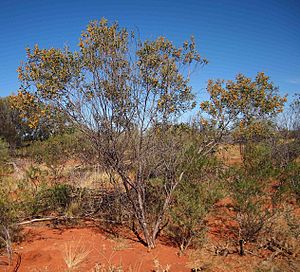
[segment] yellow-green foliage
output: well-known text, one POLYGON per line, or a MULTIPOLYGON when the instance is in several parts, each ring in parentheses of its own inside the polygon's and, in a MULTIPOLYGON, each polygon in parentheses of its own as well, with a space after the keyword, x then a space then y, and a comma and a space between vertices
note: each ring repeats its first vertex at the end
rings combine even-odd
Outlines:
MULTIPOLYGON (((92 106, 84 109, 76 102, 78 98, 83 104, 102 100, 102 106, 107 103, 112 104, 115 117, 122 118, 134 109, 136 101, 132 101, 136 91, 135 85, 139 87, 147 98, 152 97, 153 101, 152 107, 157 109, 156 114, 170 115, 195 106, 191 101, 193 97, 189 81, 180 70, 179 67, 188 66, 192 63, 206 64, 207 60, 201 57, 196 49, 194 39, 184 42, 182 47, 176 47, 171 41, 164 37, 159 37, 155 40, 137 41, 136 62, 132 64, 129 46, 134 38, 134 33, 130 33, 127 29, 119 27, 118 23, 109 24, 106 19, 91 22, 83 32, 80 39, 78 52, 71 52, 69 48, 61 49, 41 49, 37 44, 33 49, 27 48, 27 61, 18 69, 19 77, 23 84, 17 95, 12 100, 15 108, 19 110, 24 118, 31 127, 36 127, 42 117, 53 114, 55 110, 67 112, 73 121, 80 122, 85 118, 86 110, 91 110, 92 106), (36 92, 29 92, 27 86, 35 86, 36 92), (102 74, 101 78, 95 74, 102 74)), ((97 111, 102 115, 106 112, 97 111)))
POLYGON ((235 81, 229 80, 228 81, 222 80, 209 80, 207 87, 207 90, 210 96, 210 100, 202 102, 200 106, 203 112, 209 115, 210 119, 209 123, 204 118, 202 122, 205 125, 209 125, 223 130, 236 128, 236 137, 243 137, 247 134, 254 135, 260 135, 266 129, 265 120, 283 111, 283 107, 287 97, 280 97, 278 94, 278 88, 270 81, 269 77, 262 72, 256 74, 254 81, 242 74, 238 74, 235 79, 235 81))

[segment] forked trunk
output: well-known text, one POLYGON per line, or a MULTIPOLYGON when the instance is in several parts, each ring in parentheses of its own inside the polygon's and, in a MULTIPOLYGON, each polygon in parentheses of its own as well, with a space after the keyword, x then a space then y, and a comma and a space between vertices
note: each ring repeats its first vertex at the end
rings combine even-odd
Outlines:
POLYGON ((148 249, 154 249, 156 245, 155 246, 155 241, 152 236, 152 235, 149 234, 148 229, 145 234, 145 231, 144 233, 145 239, 148 249))

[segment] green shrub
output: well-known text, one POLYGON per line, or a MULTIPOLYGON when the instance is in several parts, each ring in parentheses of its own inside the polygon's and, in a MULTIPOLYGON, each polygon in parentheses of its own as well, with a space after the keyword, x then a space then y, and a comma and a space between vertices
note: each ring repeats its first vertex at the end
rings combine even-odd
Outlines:
POLYGON ((15 223, 17 219, 18 212, 16 203, 10 198, 10 192, 9 187, 5 185, 6 180, 3 180, 0 176, 0 248, 5 247, 8 254, 11 260, 12 252, 12 242, 16 240, 19 235, 19 230, 15 223))
POLYGON ((232 167, 227 173, 229 174, 229 190, 232 198, 235 204, 234 208, 236 213, 235 220, 239 226, 236 232, 236 237, 240 244, 240 253, 243 254, 243 242, 255 242, 262 231, 267 230, 272 226, 272 220, 278 211, 278 205, 281 200, 283 191, 281 186, 273 190, 270 181, 280 175, 281 170, 274 157, 274 152, 277 147, 277 142, 269 140, 256 143, 252 142, 246 144, 243 155, 243 164, 236 168, 232 167))
POLYGON ((201 246, 205 239, 206 227, 206 218, 213 205, 220 196, 215 184, 208 182, 183 182, 178 188, 174 196, 175 200, 170 211, 171 221, 168 227, 168 233, 171 239, 178 245, 181 252, 183 252, 190 246, 201 246))
POLYGON ((25 175, 22 181, 19 182, 19 189, 26 191, 28 191, 32 194, 35 194, 37 191, 40 184, 46 180, 47 172, 42 170, 41 168, 35 165, 30 165, 25 171, 25 175))
POLYGON ((15 217, 13 204, 12 203, 9 199, 7 195, 2 192, 0 192, 0 219, 1 225, 7 227, 11 225, 14 221, 15 217))
POLYGON ((1 138, 0 139, 0 163, 4 163, 8 161, 9 157, 9 146, 7 142, 1 138))
POLYGON ((237 223, 238 227, 234 229, 236 242, 240 247, 240 254, 243 255, 244 251, 243 246, 245 242, 256 242, 260 234, 269 232, 272 226, 275 217, 279 211, 279 205, 281 198, 281 192, 280 190, 273 192, 270 190, 269 183, 263 179, 259 179, 256 175, 252 176, 243 169, 231 169, 230 174, 230 181, 229 188, 234 204, 235 217, 233 218, 237 223))
POLYGON ((57 178, 61 173, 67 160, 74 158, 75 151, 77 147, 77 143, 76 138, 73 134, 64 134, 62 135, 57 135, 53 136, 46 140, 42 141, 36 141, 31 144, 27 149, 27 155, 32 158, 38 163, 45 163, 48 168, 50 169, 52 174, 54 178, 57 178))
MULTIPOLYGON (((215 158, 203 158, 198 156, 194 158, 194 161, 186 171, 184 180, 179 184, 175 192, 173 205, 171 206, 170 213, 171 221, 168 227, 168 233, 170 237, 179 247, 181 252, 185 251, 190 246, 200 246, 204 241, 206 229, 206 217, 216 201, 222 196, 218 173, 220 165, 215 158)), ((194 152, 196 150, 190 150, 190 152, 194 152)))
POLYGON ((7 142, 1 138, 0 139, 0 176, 5 173, 7 173, 8 167, 7 163, 8 163, 10 157, 9 154, 9 146, 7 142))
POLYGON ((249 143, 245 145, 243 155, 243 167, 245 171, 258 178, 265 179, 278 175, 280 169, 276 168, 276 164, 274 161, 273 150, 276 148, 268 142, 261 142, 259 143, 249 143))
POLYGON ((284 170, 281 177, 281 181, 288 190, 288 191, 292 193, 296 198, 297 203, 300 205, 300 163, 298 162, 292 162, 287 165, 284 170))
POLYGON ((28 211, 31 216, 38 216, 46 214, 52 212, 59 214, 64 214, 72 200, 72 193, 71 195, 72 190, 71 186, 64 184, 58 184, 51 187, 44 184, 42 184, 38 189, 35 195, 28 199, 25 203, 28 207, 28 211))

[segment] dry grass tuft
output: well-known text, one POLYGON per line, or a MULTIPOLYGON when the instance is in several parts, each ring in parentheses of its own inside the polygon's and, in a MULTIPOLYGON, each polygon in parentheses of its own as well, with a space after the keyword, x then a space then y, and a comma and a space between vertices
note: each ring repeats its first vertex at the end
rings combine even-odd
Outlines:
POLYGON ((153 261, 154 267, 153 272, 170 272, 170 269, 171 267, 168 263, 165 267, 161 265, 158 259, 156 257, 153 261))
POLYGON ((65 248, 63 253, 63 257, 64 261, 67 266, 67 272, 72 271, 75 269, 87 258, 90 253, 90 251, 83 247, 80 242, 74 243, 69 243, 65 245, 65 248))

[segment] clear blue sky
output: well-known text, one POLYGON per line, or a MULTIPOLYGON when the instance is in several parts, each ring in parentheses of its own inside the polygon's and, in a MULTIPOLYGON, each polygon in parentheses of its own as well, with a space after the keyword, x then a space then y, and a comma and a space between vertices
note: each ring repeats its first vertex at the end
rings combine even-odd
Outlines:
POLYGON ((77 1, 51 0, 0 0, 0 96, 5 96, 17 91, 19 85, 16 70, 21 61, 25 59, 25 47, 31 47, 37 43, 42 47, 62 47, 66 44, 75 49, 81 32, 91 20, 98 19, 105 17, 111 21, 119 21, 120 25, 131 28, 138 27, 142 38, 154 38, 159 35, 164 35, 179 45, 192 34, 195 36, 199 52, 209 60, 209 64, 194 75, 192 82, 196 92, 203 92, 208 78, 219 78, 232 79, 239 71, 251 77, 259 71, 266 72, 280 89, 282 94, 287 93, 292 94, 300 91, 300 2, 296 0, 237 1, 233 0, 225 1, 164 0, 133 1, 121 0, 117 1, 85 0, 77 1))

